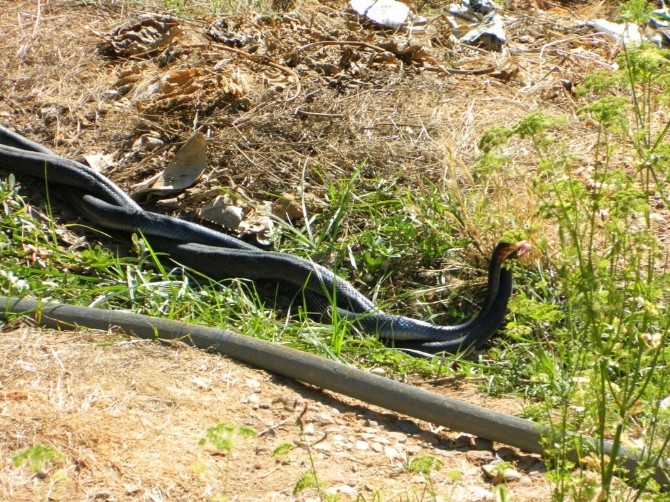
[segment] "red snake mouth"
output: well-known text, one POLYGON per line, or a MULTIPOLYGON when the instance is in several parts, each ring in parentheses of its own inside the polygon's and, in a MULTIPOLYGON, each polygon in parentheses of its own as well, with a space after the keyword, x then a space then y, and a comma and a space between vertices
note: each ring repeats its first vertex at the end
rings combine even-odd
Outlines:
POLYGON ((532 245, 528 242, 524 240, 516 243, 507 245, 503 250, 500 257, 500 261, 503 262, 510 258, 517 258, 522 256, 528 253, 532 249, 532 245))

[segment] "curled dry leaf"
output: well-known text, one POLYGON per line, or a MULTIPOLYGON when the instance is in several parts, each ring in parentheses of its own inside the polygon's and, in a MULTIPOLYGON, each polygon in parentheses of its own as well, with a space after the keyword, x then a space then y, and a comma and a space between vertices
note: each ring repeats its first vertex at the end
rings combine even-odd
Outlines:
POLYGON ((199 211, 199 216, 204 219, 213 223, 220 225, 225 228, 232 231, 236 231, 240 225, 244 217, 244 208, 236 204, 228 193, 224 195, 216 197, 212 200, 206 203, 199 211))
POLYGON ((419 44, 415 43, 411 43, 405 40, 394 38, 387 40, 383 40, 378 43, 378 46, 391 53, 406 64, 417 63, 423 63, 423 61, 429 59, 430 57, 429 53, 419 44))
POLYGON ((238 48, 247 47, 248 52, 254 52, 254 47, 257 49, 262 40, 260 32, 255 26, 241 26, 241 22, 233 24, 230 19, 225 18, 216 20, 205 33, 209 37, 216 42, 222 43, 230 47, 238 48))
POLYGON ((196 182, 206 167, 207 147, 205 136, 198 132, 191 136, 187 142, 178 150, 173 159, 163 172, 135 186, 136 190, 131 195, 132 199, 146 201, 165 197, 188 188, 196 182))
POLYGON ((143 134, 135 140, 131 148, 132 152, 142 152, 140 151, 148 152, 152 151, 164 146, 164 143, 159 134, 155 130, 147 133, 143 134))
POLYGON ((84 155, 84 158, 92 169, 98 172, 103 172, 111 167, 115 165, 114 158, 115 154, 108 154, 99 153, 95 154, 84 155))
POLYGON ((108 35, 102 35, 105 39, 100 48, 102 52, 119 57, 126 57, 149 54, 168 46, 182 31, 177 20, 171 17, 146 14, 117 28, 108 35))
POLYGON ((154 102, 171 99, 176 99, 183 100, 187 97, 195 93, 202 88, 202 83, 197 79, 204 75, 204 70, 200 68, 191 68, 187 69, 179 69, 171 70, 160 77, 154 77, 147 79, 138 80, 129 96, 130 99, 140 110, 146 107, 148 102, 154 102))
POLYGON ((271 213, 278 218, 291 221, 303 218, 303 210, 300 202, 296 200, 294 196, 290 194, 283 194, 271 205, 271 213))
POLYGON ((172 109, 184 105, 193 106, 193 103, 216 101, 227 102, 236 101, 247 93, 247 81, 245 75, 241 72, 235 72, 230 75, 224 75, 225 71, 220 69, 213 71, 198 67, 181 69, 172 69, 160 76, 151 75, 145 76, 141 67, 136 67, 127 75, 121 77, 117 83, 118 93, 127 95, 131 102, 140 110, 172 109))
POLYGON ((260 211, 253 209, 247 216, 240 226, 241 233, 248 235, 253 235, 258 243, 265 246, 271 245, 272 240, 272 236, 275 230, 275 226, 273 221, 268 215, 268 211, 260 211))
POLYGON ((256 204, 252 203, 248 204, 242 202, 245 198, 237 197, 233 194, 226 194, 222 196, 218 196, 203 206, 199 213, 201 218, 219 225, 228 230, 236 232, 241 235, 253 235, 259 244, 269 245, 274 228, 274 223, 268 215, 271 210, 271 204, 267 202, 256 204))

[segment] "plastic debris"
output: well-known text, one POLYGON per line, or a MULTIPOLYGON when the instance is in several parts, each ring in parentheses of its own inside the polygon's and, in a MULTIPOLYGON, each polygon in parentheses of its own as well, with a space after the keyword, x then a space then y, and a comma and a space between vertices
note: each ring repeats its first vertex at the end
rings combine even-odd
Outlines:
POLYGON ((498 12, 498 6, 490 0, 463 0, 462 4, 453 4, 448 7, 448 19, 455 35, 460 43, 478 46, 488 50, 500 51, 507 39, 502 18, 498 12))
POLYGON ((604 35, 613 42, 621 43, 627 47, 639 46, 643 42, 643 37, 638 26, 631 23, 616 23, 603 19, 595 19, 597 20, 587 22, 586 25, 604 35))
POLYGON ((502 19, 496 12, 491 12, 481 21, 480 25, 468 32, 460 38, 460 42, 466 44, 479 46, 489 50, 500 50, 502 46, 506 43, 506 35, 502 19))
POLYGON ((401 28, 408 19, 411 11, 409 7, 405 4, 396 0, 351 0, 350 5, 353 10, 358 14, 381 26, 397 29, 401 28))
POLYGON ((621 44, 627 47, 637 47, 645 42, 654 44, 662 48, 666 48, 670 47, 670 12, 663 1, 659 1, 659 8, 653 11, 649 19, 645 25, 641 27, 633 23, 616 23, 603 19, 597 19, 586 23, 587 26, 603 34, 613 42, 621 44))

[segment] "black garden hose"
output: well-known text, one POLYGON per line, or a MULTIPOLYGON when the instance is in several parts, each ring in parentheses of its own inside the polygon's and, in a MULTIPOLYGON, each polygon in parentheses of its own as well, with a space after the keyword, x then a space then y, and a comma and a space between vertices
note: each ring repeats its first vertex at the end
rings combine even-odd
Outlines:
MULTIPOLYGON (((69 329, 80 327, 102 330, 117 328, 128 334, 147 339, 178 340, 195 347, 225 355, 244 363, 302 382, 326 389, 415 418, 518 448, 524 451, 541 454, 545 453, 542 438, 551 438, 551 430, 528 420, 500 413, 429 392, 339 363, 279 345, 213 328, 126 312, 74 306, 8 297, 0 297, 0 320, 23 315, 43 326, 58 329, 69 329)), ((568 453, 571 460, 576 461, 592 452, 601 452, 611 456, 615 451, 612 442, 581 437, 582 449, 568 453)), ((615 453, 623 460, 622 465, 631 473, 638 469, 641 458, 639 452, 620 446, 615 453)), ((650 476, 666 490, 670 486, 670 479, 659 465, 650 476)))

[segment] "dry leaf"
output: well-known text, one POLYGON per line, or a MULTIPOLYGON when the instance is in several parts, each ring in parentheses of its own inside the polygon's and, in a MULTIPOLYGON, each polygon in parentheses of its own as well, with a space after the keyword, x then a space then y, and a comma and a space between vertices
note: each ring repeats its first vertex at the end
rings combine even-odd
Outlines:
POLYGON ((233 231, 237 230, 244 217, 244 209, 234 203, 229 194, 222 196, 218 196, 204 205, 199 212, 199 216, 206 220, 217 224, 229 230, 233 231))
POLYGON ((301 204, 290 194, 282 194, 282 196, 273 203, 271 209, 271 213, 276 217, 287 220, 295 220, 303 218, 303 212, 301 204))
POLYGON ((131 21, 114 30, 111 34, 104 36, 106 40, 101 46, 101 51, 118 57, 127 57, 152 53, 163 48, 172 42, 182 31, 177 20, 171 17, 145 14, 140 16, 138 20, 131 21))
POLYGON ((115 165, 114 158, 114 154, 105 154, 100 153, 96 154, 85 155, 84 158, 88 164, 93 170, 98 172, 102 172, 115 165))
POLYGON ((275 229, 273 219, 268 216, 272 210, 272 204, 268 201, 259 203, 252 202, 246 203, 247 197, 239 197, 234 193, 228 193, 222 196, 218 196, 204 205, 198 215, 204 219, 217 224, 240 235, 253 235, 259 244, 266 245, 271 244, 271 238, 275 229))
POLYGON ((198 131, 178 150, 173 159, 163 172, 158 175, 135 186, 137 190, 130 196, 136 200, 151 200, 168 196, 192 186, 198 179, 206 167, 207 146, 205 136, 198 131))

